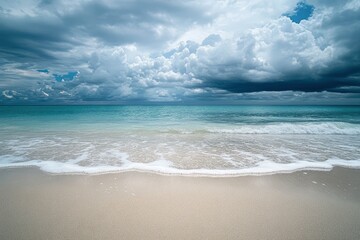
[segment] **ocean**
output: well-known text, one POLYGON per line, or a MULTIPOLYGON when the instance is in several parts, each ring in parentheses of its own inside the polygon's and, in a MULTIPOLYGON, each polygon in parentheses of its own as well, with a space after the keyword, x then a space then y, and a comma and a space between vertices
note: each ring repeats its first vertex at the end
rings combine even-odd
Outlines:
POLYGON ((37 167, 46 172, 58 174, 98 174, 110 172, 139 171, 167 174, 198 176, 228 176, 268 174, 308 169, 313 170, 329 170, 336 166, 360 168, 360 106, 354 106, 0 106, 0 168, 17 167, 37 167))

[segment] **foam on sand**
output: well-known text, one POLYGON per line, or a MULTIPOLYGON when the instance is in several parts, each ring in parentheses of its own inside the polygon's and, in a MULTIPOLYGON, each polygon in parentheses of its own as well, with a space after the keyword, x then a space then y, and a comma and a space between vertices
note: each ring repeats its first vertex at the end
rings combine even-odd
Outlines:
POLYGON ((4 159, 0 160, 0 168, 29 167, 37 167, 46 172, 54 174, 99 174, 113 172, 124 172, 135 171, 155 173, 167 175, 203 176, 217 176, 221 177, 232 176, 259 175, 263 175, 281 173, 287 173, 302 170, 311 170, 328 171, 337 166, 349 168, 360 168, 360 159, 356 160, 345 160, 334 158, 322 162, 308 161, 299 161, 288 163, 277 163, 272 161, 266 160, 259 162, 253 167, 234 169, 206 169, 202 168, 196 169, 181 169, 173 167, 172 162, 163 159, 147 163, 139 163, 128 161, 121 166, 100 165, 94 166, 81 166, 71 162, 45 161, 36 160, 20 162, 15 162, 7 161, 4 159))

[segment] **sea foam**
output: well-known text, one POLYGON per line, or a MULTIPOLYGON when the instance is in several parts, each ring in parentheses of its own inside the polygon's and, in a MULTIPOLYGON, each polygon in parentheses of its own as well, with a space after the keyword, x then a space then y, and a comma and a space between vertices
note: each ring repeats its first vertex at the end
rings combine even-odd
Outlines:
POLYGON ((148 163, 142 163, 128 162, 122 166, 96 165, 98 166, 82 166, 69 162, 45 161, 39 161, 33 160, 31 161, 10 163, 10 162, 1 161, 0 168, 34 167, 37 167, 46 172, 54 174, 100 174, 120 172, 144 172, 155 173, 165 175, 194 176, 224 177, 256 175, 266 175, 280 173, 288 173, 303 170, 309 170, 328 171, 337 166, 348 168, 360 168, 360 160, 345 160, 334 158, 322 162, 310 161, 300 161, 288 163, 277 163, 272 161, 266 160, 258 163, 252 167, 236 169, 207 169, 203 168, 195 169, 181 169, 173 167, 171 161, 161 160, 148 163))
POLYGON ((213 133, 222 133, 245 134, 301 134, 324 135, 360 135, 360 125, 356 124, 347 123, 341 122, 322 122, 320 123, 278 123, 260 124, 254 125, 250 124, 228 128, 210 128, 206 130, 213 133))

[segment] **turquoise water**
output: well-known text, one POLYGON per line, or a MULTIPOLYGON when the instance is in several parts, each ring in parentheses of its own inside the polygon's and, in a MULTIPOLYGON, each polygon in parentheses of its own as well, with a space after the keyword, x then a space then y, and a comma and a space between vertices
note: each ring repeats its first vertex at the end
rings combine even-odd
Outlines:
POLYGON ((35 166, 52 173, 97 173, 113 171, 130 171, 135 170, 157 172, 168 174, 209 175, 228 175, 261 174, 304 169, 316 169, 325 170, 337 165, 349 167, 360 167, 360 107, 354 106, 0 106, 0 167, 12 167, 35 166))

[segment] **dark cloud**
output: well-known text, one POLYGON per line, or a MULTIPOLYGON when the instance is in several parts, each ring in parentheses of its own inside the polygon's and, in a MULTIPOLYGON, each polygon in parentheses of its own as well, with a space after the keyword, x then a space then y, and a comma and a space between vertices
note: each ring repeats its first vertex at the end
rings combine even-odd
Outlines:
POLYGON ((55 59, 55 52, 66 51, 72 48, 73 44, 79 44, 80 42, 70 38, 66 35, 67 30, 63 24, 57 22, 57 20, 52 17, 45 19, 39 16, 35 17, 25 16, 11 16, 7 15, 0 15, 0 35, 4 37, 0 38, 0 57, 13 61, 30 62, 35 60, 38 61, 51 61, 55 59))
POLYGON ((358 8, 352 9, 338 10, 324 16, 320 11, 314 18, 310 19, 303 24, 298 25, 285 19, 281 19, 253 31, 249 34, 237 40, 237 44, 225 43, 212 48, 199 49, 193 65, 196 77, 204 80, 200 87, 213 87, 235 93, 265 91, 284 91, 289 90, 309 92, 332 91, 344 92, 344 87, 350 92, 360 86, 360 49, 359 45, 360 31, 360 12, 358 8))
MULTIPOLYGON (((349 86, 353 87, 360 86, 359 80, 342 80, 320 81, 310 81, 305 79, 293 81, 289 80, 276 82, 276 81, 259 82, 239 81, 239 79, 235 79, 232 81, 228 79, 224 81, 220 81, 217 79, 208 79, 207 87, 212 87, 226 90, 230 92, 239 93, 248 92, 271 91, 284 91, 291 90, 295 91, 312 92, 330 91, 337 92, 344 92, 340 87, 349 86)), ((347 88, 347 92, 351 92, 351 88, 347 88)), ((354 88, 355 92, 359 92, 357 88, 354 88)))
POLYGON ((0 35, 5 37, 0 38, 0 49, 1 57, 15 61, 30 61, 34 59, 47 61, 57 59, 59 52, 66 52, 80 45, 90 44, 89 39, 109 46, 135 43, 139 46, 150 47, 160 46, 177 36, 191 24, 208 22, 212 19, 197 6, 185 1, 181 3, 174 3, 167 1, 156 0, 156 1, 135 0, 133 1, 115 1, 111 2, 99 1, 72 2, 42 1, 32 13, 19 15, 3 12, 0 16, 0 35))

